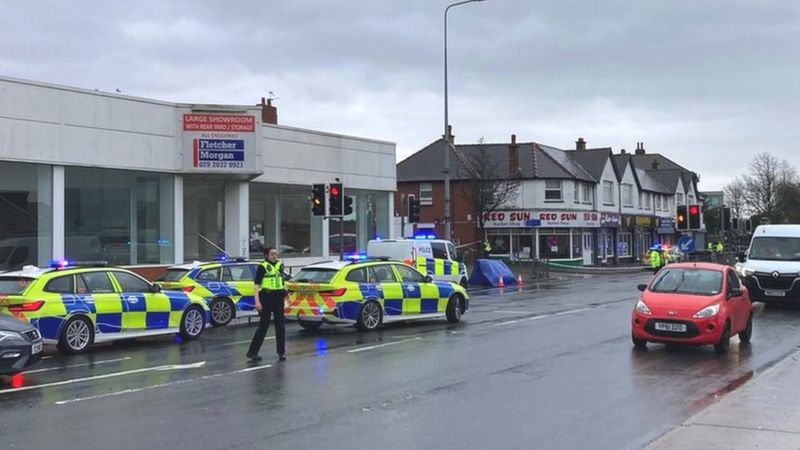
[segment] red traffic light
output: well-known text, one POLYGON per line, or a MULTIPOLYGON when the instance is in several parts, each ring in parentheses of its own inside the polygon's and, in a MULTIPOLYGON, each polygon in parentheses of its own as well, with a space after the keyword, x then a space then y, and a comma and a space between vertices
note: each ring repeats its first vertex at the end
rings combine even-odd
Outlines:
POLYGON ((331 186, 330 189, 330 195, 334 196, 338 196, 339 194, 339 189, 335 186, 331 186))
POLYGON ((689 208, 689 214, 694 215, 700 214, 699 213, 699 207, 696 205, 691 205, 689 208))

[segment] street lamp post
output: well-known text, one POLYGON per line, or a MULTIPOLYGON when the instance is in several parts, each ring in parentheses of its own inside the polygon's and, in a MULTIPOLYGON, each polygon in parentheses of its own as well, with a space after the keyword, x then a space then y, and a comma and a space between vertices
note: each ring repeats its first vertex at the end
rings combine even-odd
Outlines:
POLYGON ((450 139, 448 109, 448 87, 447 54, 447 13, 453 7, 475 2, 480 2, 486 0, 464 0, 447 6, 444 13, 444 132, 443 134, 445 142, 444 169, 444 211, 445 233, 445 239, 450 240, 452 236, 451 233, 451 208, 450 185, 450 165, 449 156, 451 143, 450 139))

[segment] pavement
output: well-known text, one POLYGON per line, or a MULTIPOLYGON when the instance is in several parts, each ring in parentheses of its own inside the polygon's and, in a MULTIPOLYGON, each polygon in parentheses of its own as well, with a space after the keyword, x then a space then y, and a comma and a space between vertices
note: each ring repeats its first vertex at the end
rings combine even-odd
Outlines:
POLYGON ((800 368, 800 350, 773 366, 740 387, 732 386, 733 391, 692 417, 677 428, 647 446, 647 450, 676 449, 743 449, 796 450, 800 449, 800 368))

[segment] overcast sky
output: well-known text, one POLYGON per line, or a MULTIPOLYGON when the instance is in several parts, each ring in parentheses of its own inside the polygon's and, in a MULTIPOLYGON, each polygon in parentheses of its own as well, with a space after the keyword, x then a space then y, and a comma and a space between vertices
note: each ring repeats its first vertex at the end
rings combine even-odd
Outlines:
MULTIPOLYGON (((701 175, 700 190, 716 190, 742 172, 754 154, 765 150, 799 168, 797 111, 800 89, 800 2, 781 0, 583 0, 488 0, 452 8, 449 14, 449 111, 457 143, 472 143, 482 137, 488 142, 507 142, 513 132, 520 141, 533 141, 568 149, 582 136, 589 146, 633 150, 641 140, 648 151, 659 152, 701 175)), ((270 0, 252 1, 142 0, 136 1, 6 1, 0 16, 0 71, 2 75, 158 99, 194 103, 254 104, 273 91, 281 124, 396 142, 398 162, 439 137, 443 131, 443 12, 449 0, 270 0)))

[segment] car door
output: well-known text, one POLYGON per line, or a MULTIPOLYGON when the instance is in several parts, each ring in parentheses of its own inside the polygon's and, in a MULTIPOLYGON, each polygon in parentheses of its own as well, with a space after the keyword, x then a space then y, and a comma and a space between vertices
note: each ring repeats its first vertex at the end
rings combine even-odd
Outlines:
POLYGON ((382 298, 385 314, 389 316, 399 316, 404 314, 408 314, 405 308, 403 289, 395 272, 389 263, 369 266, 369 278, 371 282, 376 284, 382 298))
POLYGON ((136 275, 128 272, 112 271, 111 275, 116 283, 116 288, 124 305, 123 324, 123 329, 127 332, 169 328, 170 315, 170 301, 164 294, 153 292, 151 283, 136 275))
POLYGON ((77 294, 87 303, 93 303, 95 308, 96 334, 119 333, 124 330, 123 317, 125 308, 120 296, 115 290, 107 270, 84 271, 76 275, 76 284, 77 294))
POLYGON ((222 267, 222 281, 230 288, 232 297, 239 297, 233 299, 236 303, 236 309, 240 311, 254 311, 254 269, 254 265, 246 264, 237 264, 222 267))
POLYGON ((438 287, 432 283, 427 283, 424 276, 418 271, 406 265, 400 264, 394 264, 393 266, 400 277, 404 295, 404 310, 414 311, 418 314, 430 314, 440 312, 444 312, 446 308, 446 298, 443 305, 440 304, 438 287))

